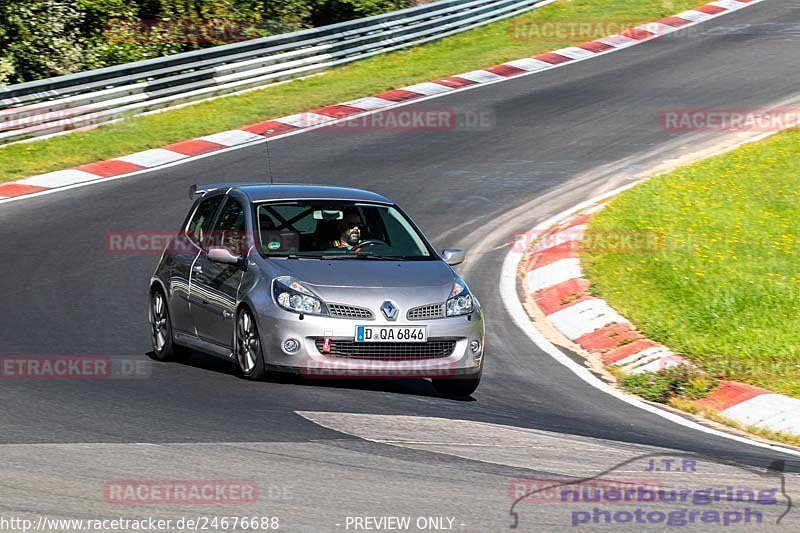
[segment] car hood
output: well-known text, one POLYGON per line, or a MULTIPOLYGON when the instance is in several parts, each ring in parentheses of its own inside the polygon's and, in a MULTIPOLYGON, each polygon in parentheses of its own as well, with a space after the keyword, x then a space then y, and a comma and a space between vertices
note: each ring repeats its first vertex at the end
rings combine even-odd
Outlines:
POLYGON ((281 269, 308 285, 317 287, 356 288, 399 288, 439 287, 446 286, 450 289, 455 278, 450 267, 441 261, 394 261, 372 260, 287 260, 280 263, 281 269))
POLYGON ((451 268, 442 261, 389 261, 367 260, 286 260, 280 262, 281 270, 298 280, 311 289, 324 300, 329 301, 364 305, 372 307, 386 299, 392 299, 404 305, 418 305, 445 301, 451 292, 455 276, 451 268))

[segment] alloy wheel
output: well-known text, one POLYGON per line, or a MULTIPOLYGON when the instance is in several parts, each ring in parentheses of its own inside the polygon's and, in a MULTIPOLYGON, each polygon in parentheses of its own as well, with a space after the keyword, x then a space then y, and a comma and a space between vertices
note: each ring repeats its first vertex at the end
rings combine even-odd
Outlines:
POLYGON ((162 353, 167 343, 169 332, 167 313, 164 298, 160 291, 154 291, 151 298, 150 316, 151 328, 151 337, 153 348, 156 353, 162 353))
POLYGON ((254 321, 252 317, 248 311, 242 311, 239 316, 237 323, 236 334, 236 345, 237 357, 241 370, 246 374, 250 374, 255 369, 260 351, 259 348, 259 341, 254 321))

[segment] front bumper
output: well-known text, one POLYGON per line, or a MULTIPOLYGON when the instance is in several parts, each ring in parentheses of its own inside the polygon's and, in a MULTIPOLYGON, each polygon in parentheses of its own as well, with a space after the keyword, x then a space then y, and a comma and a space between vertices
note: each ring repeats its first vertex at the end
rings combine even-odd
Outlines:
POLYGON ((365 321, 305 315, 301 321, 298 315, 272 306, 269 313, 260 315, 259 323, 267 368, 273 371, 286 372, 321 378, 431 378, 476 377, 481 374, 485 345, 485 331, 484 322, 480 308, 468 316, 412 321, 399 320, 392 322, 377 319, 365 321), (410 356, 394 357, 383 353, 375 358, 363 357, 355 358, 338 356, 322 353, 317 345, 317 340, 327 338, 334 342, 338 341, 353 342, 357 325, 382 326, 428 326, 428 342, 450 338, 456 343, 450 355, 421 358, 410 356), (283 348, 284 341, 294 339, 300 342, 300 349, 294 353, 286 353, 283 348), (476 352, 469 346, 472 341, 480 342, 480 349, 476 352))

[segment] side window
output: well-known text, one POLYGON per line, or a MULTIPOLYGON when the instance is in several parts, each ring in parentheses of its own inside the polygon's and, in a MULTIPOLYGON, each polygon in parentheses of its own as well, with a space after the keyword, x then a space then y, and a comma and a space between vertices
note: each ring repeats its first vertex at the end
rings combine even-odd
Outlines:
POLYGON ((187 227, 186 234, 189 239, 197 245, 201 246, 208 233, 215 214, 225 196, 218 195, 202 201, 195 212, 187 227))
POLYGON ((210 245, 226 248, 235 253, 240 254, 244 252, 246 248, 246 228, 245 211, 240 202, 232 198, 228 198, 221 212, 209 243, 210 245))

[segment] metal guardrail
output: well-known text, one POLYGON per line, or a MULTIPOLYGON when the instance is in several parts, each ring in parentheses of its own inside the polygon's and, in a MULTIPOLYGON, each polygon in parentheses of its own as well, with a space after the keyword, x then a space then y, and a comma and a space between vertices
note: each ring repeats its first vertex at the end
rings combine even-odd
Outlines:
POLYGON ((130 116, 233 93, 317 73, 338 65, 421 44, 517 15, 549 3, 554 0, 442 0, 437 2, 390 13, 322 27, 74 74, 8 86, 0 88, 0 144, 63 133, 114 121, 130 116))

